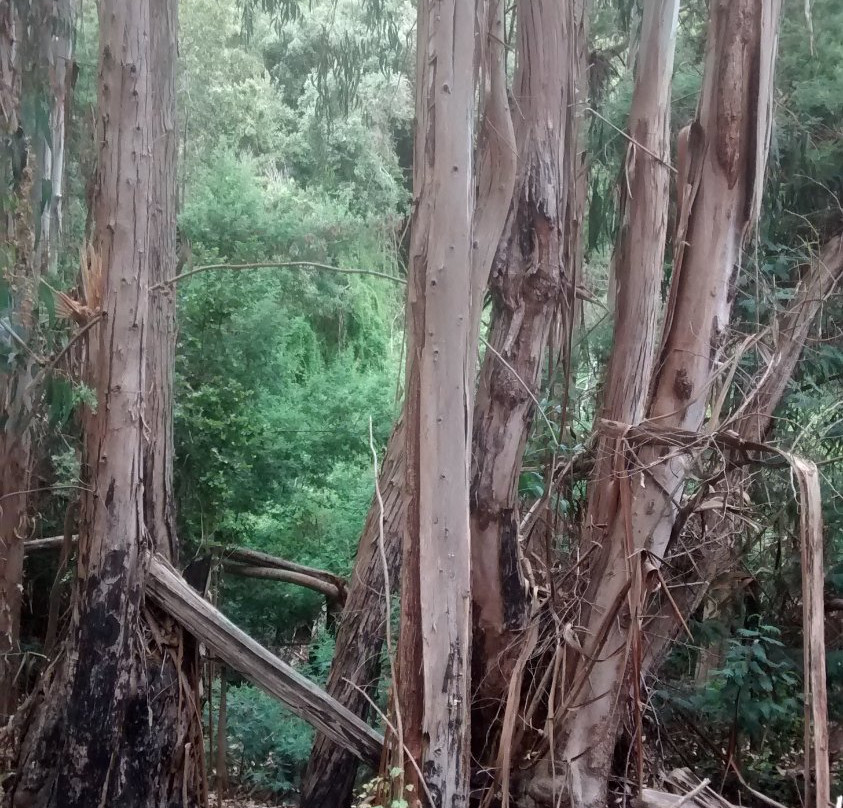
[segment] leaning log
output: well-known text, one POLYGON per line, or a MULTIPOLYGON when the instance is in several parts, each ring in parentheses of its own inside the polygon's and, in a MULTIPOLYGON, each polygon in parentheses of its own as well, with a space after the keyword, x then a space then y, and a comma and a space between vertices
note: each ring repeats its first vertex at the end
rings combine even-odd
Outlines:
POLYGON ((645 788, 634 802, 637 808, 736 808, 718 796, 716 800, 706 793, 681 795, 645 788))
POLYGON ((152 599, 228 665, 286 705, 291 711, 362 760, 377 764, 383 744, 383 737, 371 727, 292 668, 283 662, 237 627, 189 586, 174 568, 156 554, 151 560, 146 580, 146 592, 152 599))

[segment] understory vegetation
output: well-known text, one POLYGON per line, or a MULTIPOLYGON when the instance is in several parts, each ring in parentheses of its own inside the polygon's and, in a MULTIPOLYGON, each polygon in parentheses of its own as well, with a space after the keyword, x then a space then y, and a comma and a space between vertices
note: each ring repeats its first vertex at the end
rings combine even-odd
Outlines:
MULTIPOLYGON (((314 0, 302 4, 248 0, 181 0, 179 7, 178 110, 178 281, 169 288, 178 312, 174 378, 174 493, 182 569, 213 555, 207 596, 233 623, 322 688, 327 683, 342 608, 323 593, 287 582, 238 575, 224 559, 236 548, 257 551, 349 580, 377 478, 372 451, 381 459, 405 398, 405 303, 409 271, 416 77, 415 6, 408 0, 314 0)), ((637 772, 653 781, 672 769, 688 768, 736 803, 741 780, 781 804, 798 805, 804 790, 805 711, 799 503, 790 469, 778 456, 750 466, 738 506, 712 487, 739 465, 712 438, 710 453, 695 458, 670 554, 665 555, 658 589, 676 587, 709 537, 703 513, 729 513, 736 525, 730 569, 718 575, 662 660, 640 683, 640 717, 625 709, 613 763, 611 804, 632 800, 637 772)), ((629 185, 627 126, 641 24, 641 2, 595 0, 589 12, 587 91, 579 101, 587 192, 581 232, 583 260, 568 356, 545 353, 517 487, 521 519, 536 510, 523 558, 576 584, 608 357, 612 346, 612 253, 623 219, 619 188, 629 185)), ((734 427, 734 414, 776 352, 776 325, 821 248, 843 230, 843 5, 837 0, 785 0, 780 32, 772 135, 761 215, 730 295, 733 313, 706 413, 709 434, 734 427)), ((843 793, 843 310, 839 285, 825 302, 778 408, 769 438, 780 450, 816 461, 821 477, 825 551, 825 643, 834 796, 843 793)), ((202 672, 202 718, 209 780, 272 802, 296 801, 314 740, 313 728, 229 666, 205 663, 202 672)), ((90 214, 99 33, 96 8, 82 0, 75 32, 77 75, 70 100, 61 250, 35 305, 44 358, 68 346, 73 328, 57 311, 55 291, 75 287, 90 214)), ((31 539, 62 535, 84 482, 82 452, 85 419, 97 395, 78 373, 50 369, 36 426, 31 539)), ((25 695, 44 670, 54 580, 61 589, 61 619, 68 620, 73 570, 44 553, 26 558, 18 687, 25 695)), ((670 119, 674 134, 693 121, 703 80, 708 3, 694 0, 680 7, 670 119)), ((585 591, 537 584, 543 602, 559 598, 556 632, 581 629, 565 601, 585 591)), ((378 709, 389 713, 391 647, 379 653, 385 664, 373 692, 378 709)), ((508 77, 515 71, 516 22, 507 8, 505 39, 508 77)), ((542 679, 537 653, 521 666, 525 692, 542 679)), ((666 301, 678 247, 668 244, 660 293, 666 301)), ((13 364, 22 350, 0 332, 0 360, 13 364)), ((496 302, 486 294, 481 330, 487 337, 496 302)), ((0 284, 0 318, 11 308, 10 284, 0 284)), ((377 775, 366 767, 355 781, 360 789, 377 775)), ((391 615, 397 643, 400 603, 394 598, 391 615)), ((668 212, 671 232, 678 215, 675 193, 668 212)))

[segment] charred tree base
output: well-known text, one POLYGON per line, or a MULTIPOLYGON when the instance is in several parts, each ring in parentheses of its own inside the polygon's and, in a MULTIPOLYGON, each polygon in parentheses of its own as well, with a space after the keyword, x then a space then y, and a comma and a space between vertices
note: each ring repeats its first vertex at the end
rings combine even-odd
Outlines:
POLYGON ((130 642, 134 646, 128 663, 104 662, 91 668, 71 663, 66 648, 45 673, 40 686, 9 726, 6 741, 16 752, 16 763, 5 789, 3 808, 59 808, 65 806, 119 805, 123 808, 193 808, 205 803, 204 753, 198 707, 194 699, 198 656, 192 642, 169 620, 150 616, 145 625, 130 642))

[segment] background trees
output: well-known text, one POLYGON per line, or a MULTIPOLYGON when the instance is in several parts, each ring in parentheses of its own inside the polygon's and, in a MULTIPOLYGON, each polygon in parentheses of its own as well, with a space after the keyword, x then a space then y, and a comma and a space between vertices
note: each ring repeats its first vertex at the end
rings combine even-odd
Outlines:
MULTIPOLYGON (((801 2, 783 6, 768 168, 744 156, 765 153, 767 65, 754 12, 764 9, 763 34, 772 32, 773 4, 646 3, 642 15, 627 4, 478 4, 458 57, 475 67, 478 107, 446 121, 436 141, 457 137, 477 179, 460 187, 471 214, 472 268, 494 262, 487 296, 446 358, 463 364, 465 401, 478 391, 471 419, 446 406, 441 422, 462 435, 473 418, 473 787, 479 800, 553 800, 566 789, 577 804, 599 804, 677 764, 713 778, 737 802, 741 777, 789 805, 801 790, 801 633, 796 503, 786 471, 715 443, 663 452, 601 419, 633 425, 645 418, 708 434, 727 429, 807 455, 821 462, 827 539, 828 673, 832 719, 840 699, 839 598, 839 240, 840 12, 830 0, 814 0, 812 35, 801 2), (718 212, 731 205, 722 262, 710 261, 718 212), (740 71, 710 54, 735 47, 734 32, 743 30, 740 71)), ((413 95, 430 89, 415 75, 413 6, 397 2, 234 3, 182 0, 179 73, 155 72, 147 82, 155 107, 149 214, 136 238, 148 244, 148 286, 205 265, 300 263, 294 266, 204 271, 151 294, 143 341, 144 425, 124 424, 145 445, 143 521, 151 544, 198 571, 211 548, 251 548, 350 577, 344 614, 310 589, 211 572, 211 596, 237 623, 365 715, 370 697, 387 713, 390 700, 380 641, 386 609, 369 435, 383 454, 384 536, 393 583, 397 582, 406 458, 431 447, 404 432, 402 358, 416 353, 418 333, 404 334, 402 308, 409 268, 419 263, 419 189, 411 187, 413 95), (373 270, 391 278, 333 272, 329 267, 373 270), (173 378, 174 429, 168 435, 169 375, 173 378), (181 112, 174 118, 167 99, 174 86, 181 112)), ((21 577, 23 540, 76 531, 74 503, 97 480, 80 450, 102 426, 104 388, 91 373, 105 329, 78 338, 79 324, 62 318, 54 292, 77 285, 80 246, 103 243, 104 197, 93 178, 99 154, 96 54, 103 31, 91 5, 81 7, 69 63, 67 28, 54 21, 50 38, 24 19, 41 8, 0 3, 4 186, 0 336, 4 466, 3 491, 2 690, 9 712, 27 693, 57 693, 71 680, 41 657, 49 633, 80 638, 84 611, 58 558, 32 554, 21 577)), ((299 788, 311 732, 228 669, 228 759, 234 784, 284 794, 299 788)), ((349 804, 356 764, 320 738, 304 779, 303 804, 349 804)), ((156 650, 147 629, 185 652, 183 674, 196 686, 191 643, 163 614, 146 613, 130 586, 127 630, 143 632, 126 667, 156 650)), ((209 760, 216 760, 219 669, 203 663, 209 760)), ((172 55, 173 7, 151 0, 145 14, 161 53, 172 55)), ((88 581, 97 562, 84 516, 75 573, 88 581)), ((142 530, 107 537, 111 550, 142 556, 142 530)), ((179 745, 196 727, 164 711, 179 745)), ((444 459, 461 465, 468 449, 451 439, 444 459)), ((164 759, 162 733, 138 760, 164 759)), ((35 760, 44 723, 24 746, 24 759, 35 760)), ((442 498, 410 520, 413 539, 442 498)), ((412 674, 400 682, 404 704, 415 684, 412 674)), ((54 709, 54 698, 17 718, 54 709)), ((73 10, 50 2, 58 22, 73 10)), ((200 791, 200 761, 190 780, 200 791)))

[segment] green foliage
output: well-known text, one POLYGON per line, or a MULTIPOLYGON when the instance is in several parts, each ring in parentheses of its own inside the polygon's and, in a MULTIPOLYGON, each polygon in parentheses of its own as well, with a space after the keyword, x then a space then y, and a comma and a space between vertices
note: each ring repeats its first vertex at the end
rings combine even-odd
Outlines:
MULTIPOLYGON (((236 271, 221 270, 197 275, 180 286, 176 397, 176 477, 181 537, 190 552, 207 540, 255 548, 314 566, 348 573, 372 492, 372 475, 367 436, 371 418, 378 445, 384 445, 395 413, 395 375, 400 357, 400 287, 383 280, 302 267, 236 271)), ((316 3, 304 13, 272 18, 256 13, 246 37, 234 3, 188 0, 183 11, 183 96, 191 133, 181 231, 191 245, 193 264, 310 261, 329 266, 360 267, 397 275, 401 271, 390 235, 404 214, 408 199, 395 142, 405 135, 410 113, 406 79, 397 73, 398 49, 389 63, 357 53, 355 102, 339 120, 329 120, 319 108, 326 89, 343 82, 329 73, 318 79, 324 47, 339 47, 350 37, 366 37, 356 3, 316 3), (388 91, 395 103, 382 105, 388 91)), ((298 625, 312 623, 322 606, 319 598, 308 590, 267 581, 235 580, 225 581, 224 607, 246 630, 271 645, 283 643, 298 625)))
MULTIPOLYGON (((227 735, 230 772, 242 786, 278 796, 282 796, 294 790, 307 762, 313 739, 313 730, 309 725, 294 715, 274 698, 248 683, 230 684, 227 690, 227 735)), ((301 672, 316 683, 324 684, 333 654, 334 643, 330 634, 321 630, 308 645, 309 657, 301 672)), ((215 684, 214 703, 219 705, 219 685, 215 684)))
POLYGON ((229 755, 235 767, 231 772, 240 784, 260 791, 281 795, 293 790, 295 781, 300 777, 312 744, 313 733, 309 726, 293 715, 274 698, 247 683, 229 687, 227 693, 227 711, 229 755))

